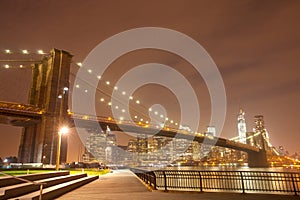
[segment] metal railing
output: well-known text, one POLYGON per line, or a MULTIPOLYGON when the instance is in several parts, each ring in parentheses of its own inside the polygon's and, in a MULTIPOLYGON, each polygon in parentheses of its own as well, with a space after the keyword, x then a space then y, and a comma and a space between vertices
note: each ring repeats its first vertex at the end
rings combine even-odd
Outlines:
POLYGON ((298 196, 300 193, 300 173, 290 172, 278 172, 256 171, 206 171, 184 170, 160 170, 154 171, 132 170, 136 175, 146 183, 155 189, 167 191, 197 191, 201 192, 206 191, 212 191, 219 192, 226 191, 248 193, 254 192, 263 193, 293 194, 298 196))
POLYGON ((152 187, 152 188, 157 189, 156 182, 156 177, 154 173, 155 172, 151 172, 143 173, 135 172, 136 175, 147 184, 152 187))
POLYGON ((16 103, 12 102, 0 102, 0 108, 1 110, 14 111, 22 112, 26 113, 35 114, 42 114, 43 110, 33 105, 25 104, 16 103))

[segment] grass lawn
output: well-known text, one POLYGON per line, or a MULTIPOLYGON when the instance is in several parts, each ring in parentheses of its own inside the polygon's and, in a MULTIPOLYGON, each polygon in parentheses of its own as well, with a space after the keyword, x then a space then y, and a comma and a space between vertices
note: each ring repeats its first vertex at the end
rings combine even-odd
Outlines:
MULTIPOLYGON (((2 169, 4 170, 0 170, 0 172, 2 172, 9 175, 20 175, 29 174, 44 173, 54 171, 52 170, 24 170, 26 169, 18 170, 8 170, 2 169)), ((4 175, 0 173, 0 176, 4 176, 4 175)))
MULTIPOLYGON (((9 175, 21 175, 28 174, 43 173, 52 172, 56 170, 28 170, 24 169, 20 170, 8 170, 2 169, 4 170, 0 170, 0 175, 0 176, 4 176, 1 172, 2 172, 9 175)), ((66 171, 70 171, 70 174, 74 174, 83 173, 83 172, 89 175, 103 175, 107 173, 111 170, 107 169, 102 170, 98 169, 70 169, 66 171)))
POLYGON ((83 173, 83 172, 87 174, 88 175, 103 175, 110 172, 110 170, 108 169, 82 169, 84 170, 80 169, 70 169, 69 172, 70 170, 70 174, 74 174, 83 173))

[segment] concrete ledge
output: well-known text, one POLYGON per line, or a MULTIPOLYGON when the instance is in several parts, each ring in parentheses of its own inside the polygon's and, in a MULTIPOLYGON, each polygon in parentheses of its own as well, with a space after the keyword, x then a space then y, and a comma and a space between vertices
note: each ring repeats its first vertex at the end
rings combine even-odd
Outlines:
MULTIPOLYGON (((69 171, 59 171, 57 172, 52 172, 44 173, 34 174, 24 175, 16 176, 17 178, 21 178, 26 180, 33 181, 44 179, 61 176, 68 175, 69 175, 69 171)), ((24 183, 24 181, 17 179, 13 177, 9 176, 10 177, 1 177, 0 180, 0 187, 4 187, 13 185, 18 184, 24 183)))
MULTIPOLYGON (((81 186, 91 182, 99 178, 99 176, 88 176, 90 177, 85 177, 56 185, 45 189, 43 190, 42 197, 43 200, 49 200, 54 199, 64 194, 81 186)), ((16 198, 19 200, 26 199, 26 200, 31 199, 38 200, 39 198, 40 192, 38 191, 16 198)))
MULTIPOLYGON (((24 183, 22 184, 18 184, 4 188, 5 192, 3 196, 0 196, 0 200, 19 196, 23 195, 36 191, 40 190, 40 185, 38 184, 24 183)), ((88 176, 85 174, 77 174, 73 175, 70 175, 55 177, 50 178, 41 180, 42 181, 37 181, 37 183, 44 183, 43 188, 46 188, 63 183, 74 180, 82 178, 88 176)))

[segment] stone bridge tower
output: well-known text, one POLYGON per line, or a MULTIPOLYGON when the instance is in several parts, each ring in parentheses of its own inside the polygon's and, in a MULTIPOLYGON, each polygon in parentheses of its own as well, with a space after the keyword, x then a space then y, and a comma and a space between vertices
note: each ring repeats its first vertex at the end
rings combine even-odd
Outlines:
MULTIPOLYGON (((50 55, 44 58, 40 64, 36 64, 33 66, 31 87, 29 97, 29 104, 37 106, 43 110, 42 118, 40 123, 28 127, 24 127, 21 138, 18 157, 20 162, 24 163, 41 162, 45 164, 55 164, 56 161, 58 133, 60 127, 65 123, 64 120, 67 116, 69 79, 70 67, 72 55, 65 51, 54 49, 50 51, 50 55)), ((65 162, 67 155, 67 141, 65 137, 62 137, 61 154, 60 162, 65 162)))

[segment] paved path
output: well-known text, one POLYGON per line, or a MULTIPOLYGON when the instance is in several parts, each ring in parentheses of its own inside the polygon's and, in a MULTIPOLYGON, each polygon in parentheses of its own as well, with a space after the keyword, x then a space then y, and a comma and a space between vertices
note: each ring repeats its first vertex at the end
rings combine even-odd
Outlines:
POLYGON ((174 192, 152 191, 145 186, 135 175, 128 170, 115 170, 114 172, 102 176, 97 180, 73 191, 62 196, 57 199, 64 200, 74 200, 78 199, 83 200, 93 200, 97 199, 102 200, 187 200, 232 200, 296 200, 300 200, 300 196, 293 196, 273 195, 251 194, 223 193, 211 193, 205 192, 201 193, 183 192, 174 192))

